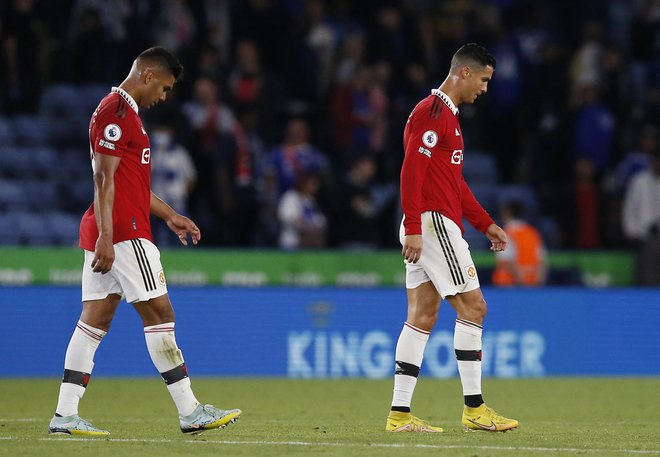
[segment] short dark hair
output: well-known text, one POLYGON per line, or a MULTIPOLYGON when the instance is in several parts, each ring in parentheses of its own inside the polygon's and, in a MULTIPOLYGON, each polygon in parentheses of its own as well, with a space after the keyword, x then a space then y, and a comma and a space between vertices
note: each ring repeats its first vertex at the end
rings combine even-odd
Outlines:
POLYGON ((496 60, 486 48, 476 43, 468 43, 459 48, 454 55, 451 62, 451 68, 456 69, 470 64, 470 63, 479 65, 483 68, 490 65, 494 70, 496 66, 496 60))
POLYGON ((146 61, 162 67, 171 73, 178 82, 183 72, 183 67, 179 60, 169 51, 163 47, 157 46, 156 47, 152 47, 142 52, 137 58, 138 61, 146 61))

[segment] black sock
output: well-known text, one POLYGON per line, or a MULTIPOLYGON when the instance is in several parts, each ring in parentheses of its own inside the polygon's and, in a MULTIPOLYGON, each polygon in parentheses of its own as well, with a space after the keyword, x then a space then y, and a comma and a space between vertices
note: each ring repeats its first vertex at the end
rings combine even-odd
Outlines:
POLYGON ((473 408, 477 407, 484 403, 484 401, 481 394, 476 394, 478 395, 468 395, 464 396, 464 402, 466 406, 473 408))
POLYGON ((391 409, 391 411, 395 411, 399 412, 410 413, 411 411, 410 407, 400 406, 392 406, 391 409))

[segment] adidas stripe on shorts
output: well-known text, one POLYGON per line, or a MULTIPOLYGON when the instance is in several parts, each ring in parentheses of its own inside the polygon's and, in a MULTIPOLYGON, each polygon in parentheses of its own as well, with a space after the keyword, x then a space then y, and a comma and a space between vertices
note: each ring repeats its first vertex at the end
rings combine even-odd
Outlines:
POLYGON ((161 296, 167 293, 166 281, 160 259, 160 253, 158 249, 151 241, 141 238, 128 240, 114 244, 115 260, 110 271, 105 274, 92 272, 91 264, 94 258, 94 252, 84 250, 84 262, 82 278, 82 301, 97 300, 105 298, 110 294, 119 294, 129 303, 144 301, 161 296))
MULTIPOLYGON (((443 298, 449 296, 473 290, 480 287, 477 273, 469 249, 468 243, 463 239, 460 228, 453 221, 437 212, 428 211, 421 214, 422 238, 423 244, 421 258, 414 264, 404 260, 406 267, 406 285, 407 289, 413 289, 430 280, 443 298)), ((400 227, 400 240, 403 245, 405 233, 403 220, 400 227)))

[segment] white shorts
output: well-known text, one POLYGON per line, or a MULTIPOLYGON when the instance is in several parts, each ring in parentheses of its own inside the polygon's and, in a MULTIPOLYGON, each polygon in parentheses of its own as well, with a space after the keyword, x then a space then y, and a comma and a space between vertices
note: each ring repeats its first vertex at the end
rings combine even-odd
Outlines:
POLYGON ((110 271, 104 274, 93 272, 91 266, 95 253, 90 251, 84 250, 84 262, 82 278, 82 301, 105 299, 110 294, 119 294, 129 303, 149 300, 163 295, 167 293, 165 277, 161 263, 159 250, 151 241, 140 238, 138 239, 124 241, 114 244, 115 260, 110 271))
MULTIPOLYGON (((421 257, 415 264, 404 261, 406 265, 406 285, 407 289, 413 289, 430 280, 443 298, 457 294, 474 290, 480 287, 477 272, 470 254, 468 243, 463 239, 460 228, 453 221, 437 212, 428 211, 421 214, 422 240, 423 244, 421 257)), ((400 240, 403 245, 405 233, 403 220, 400 227, 400 240)))

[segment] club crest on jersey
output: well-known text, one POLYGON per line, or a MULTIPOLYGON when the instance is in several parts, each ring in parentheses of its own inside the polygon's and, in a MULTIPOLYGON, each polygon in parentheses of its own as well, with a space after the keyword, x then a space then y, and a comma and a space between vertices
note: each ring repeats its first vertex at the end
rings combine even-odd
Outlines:
POLYGON ((433 148, 437 143, 438 141, 438 137, 436 132, 432 130, 429 130, 423 133, 422 140, 425 146, 429 148, 433 148))
POLYGON ((150 162, 150 148, 144 148, 142 152, 142 156, 141 163, 144 164, 149 164, 150 162))
POLYGON ((104 136, 107 140, 112 141, 117 141, 121 138, 122 134, 122 131, 120 127, 116 124, 108 124, 104 129, 104 136))
POLYGON ((470 265, 465 268, 468 278, 473 280, 474 279, 477 277, 476 269, 475 269, 474 265, 470 265))

